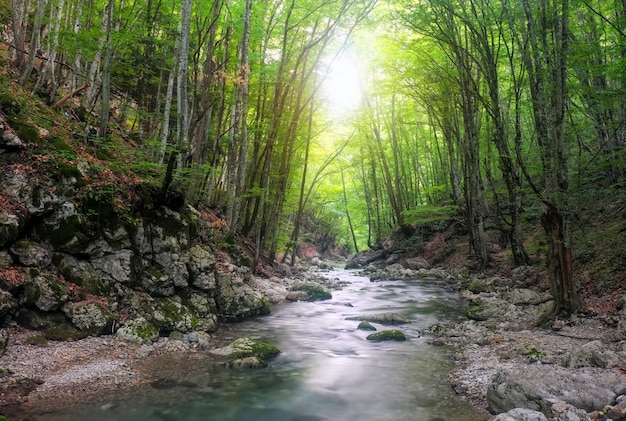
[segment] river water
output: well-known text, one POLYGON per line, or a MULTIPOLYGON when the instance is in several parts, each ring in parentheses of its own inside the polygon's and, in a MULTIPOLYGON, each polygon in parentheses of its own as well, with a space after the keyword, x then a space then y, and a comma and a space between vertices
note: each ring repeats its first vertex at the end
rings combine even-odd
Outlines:
POLYGON ((419 334, 435 323, 459 318, 457 295, 426 280, 373 282, 353 271, 333 270, 323 274, 343 284, 342 289, 333 291, 333 298, 327 301, 287 303, 274 307, 271 315, 223 327, 219 336, 224 343, 246 336, 275 344, 283 351, 266 369, 239 370, 208 364, 200 359, 185 361, 163 359, 163 373, 177 381, 177 386, 163 390, 150 388, 131 398, 114 397, 97 407, 60 416, 56 414, 49 419, 108 421, 309 421, 323 420, 344 421, 438 421, 444 420, 471 421, 487 419, 459 399, 449 387, 447 376, 452 367, 447 349, 428 344, 428 338, 419 334), (379 330, 395 328, 405 332, 406 342, 371 342, 364 339, 370 332, 357 330, 358 321, 350 321, 345 318, 382 312, 395 312, 411 320, 412 324, 390 327, 376 326, 379 330))

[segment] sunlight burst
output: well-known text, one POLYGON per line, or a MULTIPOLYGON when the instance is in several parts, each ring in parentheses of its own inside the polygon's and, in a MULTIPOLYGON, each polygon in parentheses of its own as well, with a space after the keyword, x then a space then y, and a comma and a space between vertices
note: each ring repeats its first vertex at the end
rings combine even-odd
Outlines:
POLYGON ((323 84, 323 95, 328 108, 333 114, 340 114, 354 110, 359 106, 362 96, 362 83, 356 62, 348 57, 342 56, 329 65, 330 69, 328 75, 323 84))

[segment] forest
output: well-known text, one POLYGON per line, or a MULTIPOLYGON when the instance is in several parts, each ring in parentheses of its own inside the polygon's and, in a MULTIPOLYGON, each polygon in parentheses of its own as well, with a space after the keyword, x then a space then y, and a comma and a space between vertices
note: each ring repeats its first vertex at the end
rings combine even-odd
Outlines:
MULTIPOLYGON (((626 3, 614 0, 234 0, 1 0, 0 23, 3 27, 2 60, 18 68, 15 79, 22 88, 73 120, 72 141, 80 143, 119 174, 151 182, 164 202, 178 200, 220 211, 230 236, 249 238, 257 261, 261 253, 293 263, 303 240, 342 244, 349 252, 382 248, 389 235, 397 229, 412 237, 416 249, 422 246, 420 234, 424 228, 443 230, 453 222, 467 237, 467 254, 479 271, 493 264, 493 254, 506 249, 507 265, 545 264, 555 304, 552 316, 580 309, 580 286, 590 284, 601 293, 624 281, 626 183, 626 3)), ((114 184, 94 184, 83 188, 86 199, 121 193, 114 184)), ((51 152, 58 162, 73 162, 77 157, 61 147, 51 152)), ((40 122, 59 137, 68 128, 40 122)), ((0 83, 6 93, 14 75, 4 74, 0 83)), ((121 209, 128 205, 121 199, 114 204, 121 209)))

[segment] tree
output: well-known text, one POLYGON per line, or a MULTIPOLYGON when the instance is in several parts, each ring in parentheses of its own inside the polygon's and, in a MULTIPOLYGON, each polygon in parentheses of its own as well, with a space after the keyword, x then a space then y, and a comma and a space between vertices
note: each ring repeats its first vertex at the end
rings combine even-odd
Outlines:
POLYGON ((546 315, 545 320, 564 314, 572 314, 579 308, 580 302, 573 276, 573 265, 570 234, 569 183, 565 126, 565 115, 567 96, 567 66, 569 43, 569 0, 560 0, 554 3, 543 1, 533 5, 527 0, 522 1, 522 14, 516 16, 512 4, 505 4, 511 30, 516 40, 527 74, 532 102, 534 129, 541 156, 543 192, 533 184, 535 192, 543 203, 541 221, 548 240, 548 273, 554 304, 552 311, 546 315))

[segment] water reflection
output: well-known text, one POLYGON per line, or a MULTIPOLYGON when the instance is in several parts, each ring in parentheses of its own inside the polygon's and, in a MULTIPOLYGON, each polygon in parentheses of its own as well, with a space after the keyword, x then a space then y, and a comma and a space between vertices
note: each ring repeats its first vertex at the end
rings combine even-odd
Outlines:
POLYGON ((245 371, 213 366, 200 359, 188 362, 168 356, 162 361, 164 372, 178 380, 176 387, 163 390, 153 389, 140 393, 130 400, 115 396, 105 411, 100 408, 92 408, 73 414, 49 414, 36 420, 62 420, 85 419, 87 412, 91 421, 141 421, 146 420, 196 421, 304 421, 327 420, 352 421, 415 421, 445 419, 464 421, 486 419, 458 399, 448 386, 447 375, 451 367, 444 349, 430 346, 420 332, 439 320, 456 316, 456 295, 418 280, 412 282, 390 281, 375 284, 353 272, 337 270, 326 275, 348 283, 341 291, 333 291, 333 299, 325 302, 284 304, 274 308, 272 314, 267 317, 227 326, 221 334, 225 343, 240 337, 247 336, 277 344, 282 352, 267 369, 245 371), (369 342, 365 338, 370 332, 356 330, 358 322, 346 320, 347 317, 391 311, 410 319, 413 323, 394 327, 403 331, 408 339, 404 342, 369 342))

